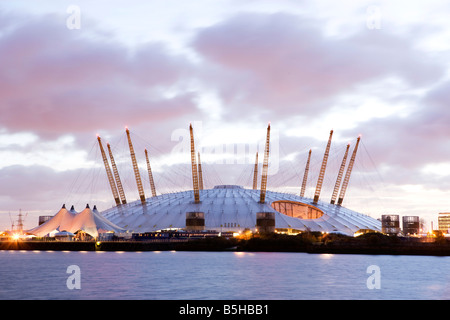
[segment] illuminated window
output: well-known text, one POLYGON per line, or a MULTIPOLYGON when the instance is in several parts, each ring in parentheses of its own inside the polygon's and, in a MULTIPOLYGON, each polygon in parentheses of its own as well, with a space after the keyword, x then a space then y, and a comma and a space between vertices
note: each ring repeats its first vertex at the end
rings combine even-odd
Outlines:
POLYGON ((306 204, 298 202, 282 200, 280 201, 276 201, 271 204, 272 208, 281 213, 289 216, 304 219, 316 219, 321 217, 324 213, 319 209, 313 206, 306 204))

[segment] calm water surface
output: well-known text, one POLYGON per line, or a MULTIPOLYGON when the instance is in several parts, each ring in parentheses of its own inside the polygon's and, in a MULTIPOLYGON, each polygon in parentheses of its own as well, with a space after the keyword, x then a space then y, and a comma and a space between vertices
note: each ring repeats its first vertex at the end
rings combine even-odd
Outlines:
POLYGON ((163 299, 167 300, 202 299, 267 299, 271 300, 324 299, 450 299, 450 257, 363 255, 342 255, 289 253, 186 252, 58 252, 36 251, 0 251, 0 299, 163 299), (81 289, 68 290, 66 283, 69 276, 66 269, 71 265, 77 265, 81 272, 81 289), (381 288, 370 290, 367 286, 367 279, 372 275, 366 271, 371 264, 380 267, 381 288))

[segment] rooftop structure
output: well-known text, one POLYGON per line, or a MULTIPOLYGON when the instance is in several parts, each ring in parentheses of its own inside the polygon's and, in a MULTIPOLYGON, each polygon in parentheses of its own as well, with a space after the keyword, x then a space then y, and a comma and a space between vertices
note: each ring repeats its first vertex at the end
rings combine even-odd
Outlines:
POLYGON ((195 204, 193 191, 187 191, 161 195, 154 197, 143 206, 140 201, 111 208, 102 212, 105 218, 117 225, 136 232, 154 231, 172 228, 186 228, 186 212, 204 212, 204 229, 220 231, 242 231, 246 229, 257 231, 257 212, 270 212, 274 214, 275 224, 275 229, 290 229, 300 231, 336 232, 352 236, 360 230, 370 230, 381 231, 381 223, 375 219, 340 206, 320 201, 314 203, 313 199, 305 198, 296 195, 267 191, 265 195, 265 203, 260 203, 260 190, 247 189, 240 186, 230 185, 220 185, 210 189, 200 190, 199 195, 202 201, 195 204))

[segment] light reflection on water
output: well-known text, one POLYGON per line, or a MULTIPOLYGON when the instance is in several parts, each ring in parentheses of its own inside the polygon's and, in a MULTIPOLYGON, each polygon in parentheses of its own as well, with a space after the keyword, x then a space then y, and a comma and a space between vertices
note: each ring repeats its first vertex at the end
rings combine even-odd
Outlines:
POLYGON ((90 252, 26 251, 0 251, 0 299, 194 299, 269 299, 286 300, 309 299, 450 299, 450 276, 446 272, 450 265, 450 257, 363 255, 345 255, 289 253, 209 252, 90 252), (381 273, 381 289, 368 290, 366 283, 369 275, 366 268, 371 265, 379 265, 381 273), (81 289, 69 290, 66 285, 67 278, 71 275, 66 272, 69 265, 79 265, 81 273, 81 289))

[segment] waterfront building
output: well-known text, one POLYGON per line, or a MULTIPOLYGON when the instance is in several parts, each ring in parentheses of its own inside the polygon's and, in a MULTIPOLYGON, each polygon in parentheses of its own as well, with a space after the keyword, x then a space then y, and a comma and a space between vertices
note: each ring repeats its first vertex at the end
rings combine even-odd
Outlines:
POLYGON ((403 234, 406 236, 409 235, 418 235, 420 231, 420 221, 419 216, 403 216, 402 219, 403 234))
POLYGON ((446 234, 450 233, 450 213, 448 212, 444 213, 439 213, 438 220, 438 230, 446 234))
POLYGON ((392 214, 388 215, 382 215, 382 219, 381 223, 382 233, 384 233, 390 235, 396 235, 400 233, 400 228, 399 215, 395 215, 392 214))

